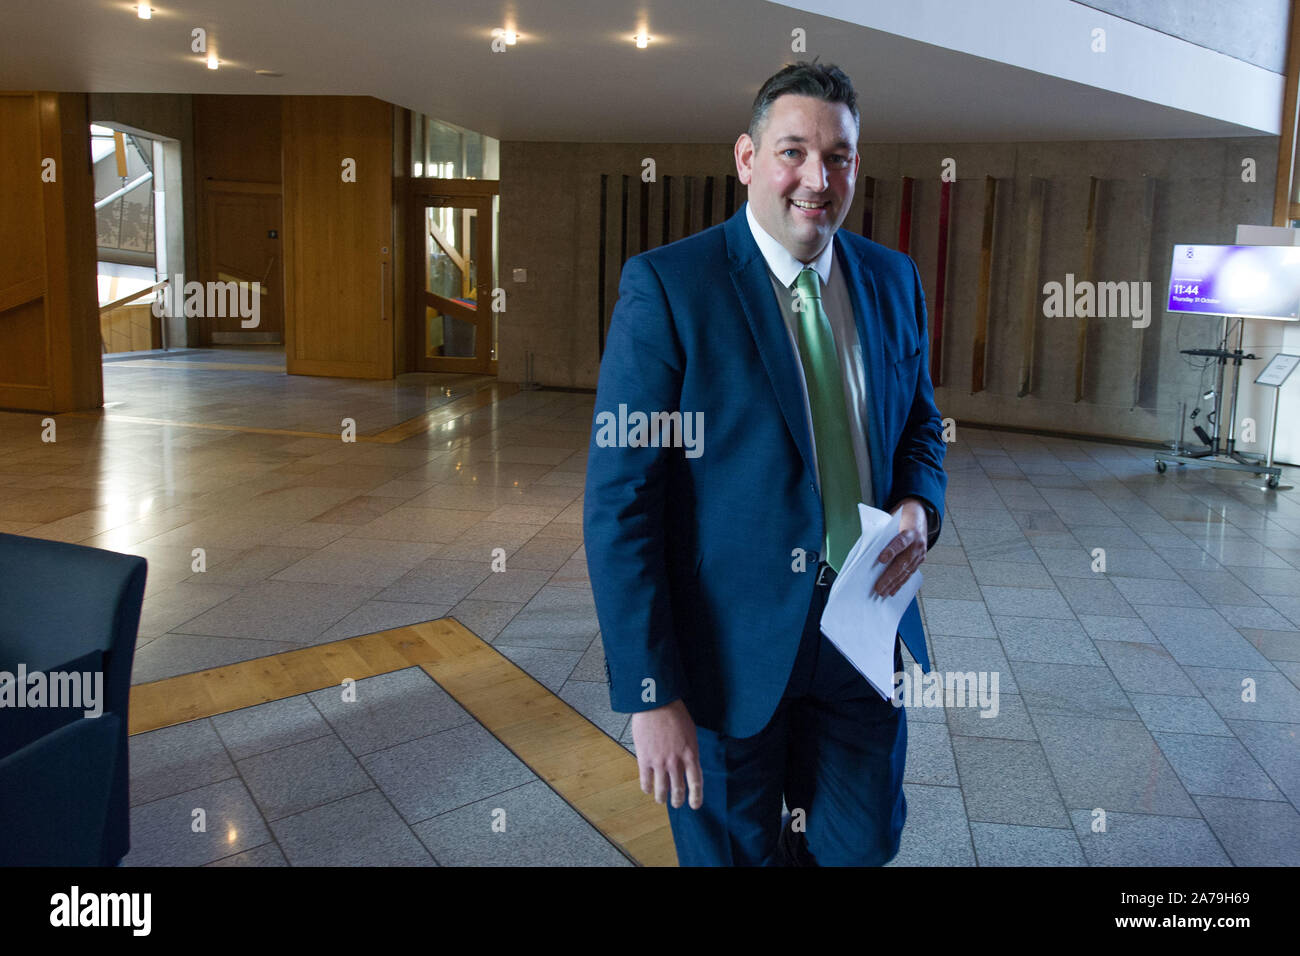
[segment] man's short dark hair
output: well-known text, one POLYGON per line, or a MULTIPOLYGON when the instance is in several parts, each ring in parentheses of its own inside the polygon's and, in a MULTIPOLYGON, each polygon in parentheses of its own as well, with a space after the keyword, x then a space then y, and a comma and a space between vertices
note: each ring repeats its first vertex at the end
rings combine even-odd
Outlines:
POLYGON ((757 143, 766 121, 771 104, 780 96, 789 94, 810 96, 832 103, 842 103, 848 107, 856 126, 860 129, 860 118, 856 103, 856 93, 847 74, 833 64, 800 61, 787 65, 765 81, 754 100, 748 132, 751 139, 757 143))

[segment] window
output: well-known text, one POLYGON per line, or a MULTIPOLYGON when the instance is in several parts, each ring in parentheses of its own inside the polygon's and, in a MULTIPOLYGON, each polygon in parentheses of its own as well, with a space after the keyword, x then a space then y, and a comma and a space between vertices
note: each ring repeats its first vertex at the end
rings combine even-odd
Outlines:
POLYGON ((432 178, 499 179, 499 140, 422 114, 412 113, 412 173, 413 177, 432 178))

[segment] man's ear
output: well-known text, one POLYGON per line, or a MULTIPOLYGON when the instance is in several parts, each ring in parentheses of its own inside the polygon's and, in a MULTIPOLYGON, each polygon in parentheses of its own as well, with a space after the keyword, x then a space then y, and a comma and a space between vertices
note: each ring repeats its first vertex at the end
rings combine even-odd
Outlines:
POLYGON ((752 165, 755 145, 747 133, 742 133, 738 138, 733 149, 738 178, 742 184, 748 186, 752 178, 752 165))

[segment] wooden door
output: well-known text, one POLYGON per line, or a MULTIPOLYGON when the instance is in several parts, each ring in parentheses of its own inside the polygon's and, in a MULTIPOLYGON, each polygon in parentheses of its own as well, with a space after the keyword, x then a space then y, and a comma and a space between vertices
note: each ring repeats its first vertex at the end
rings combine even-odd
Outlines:
POLYGON ((282 343, 284 339, 284 302, 281 206, 280 186, 274 185, 208 182, 204 184, 204 219, 207 234, 204 248, 203 277, 208 281, 258 284, 258 326, 246 328, 240 315, 206 316, 201 320, 202 342, 208 345, 239 343, 282 343))
POLYGON ((417 370, 476 373, 496 373, 496 332, 493 308, 493 291, 497 287, 493 255, 494 201, 498 185, 495 181, 425 179, 412 181, 411 292, 411 366, 417 370))
POLYGON ((389 105, 370 97, 284 96, 282 125, 284 225, 285 333, 287 371, 294 374, 383 379, 393 377, 392 264, 392 111, 389 105))

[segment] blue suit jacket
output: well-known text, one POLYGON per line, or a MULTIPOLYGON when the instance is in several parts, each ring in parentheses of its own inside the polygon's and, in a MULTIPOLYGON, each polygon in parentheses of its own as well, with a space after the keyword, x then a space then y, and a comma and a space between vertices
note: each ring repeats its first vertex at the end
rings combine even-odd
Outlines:
MULTIPOLYGON (((594 426, 589 452, 584 507, 584 539, 615 712, 650 710, 682 697, 696 724, 735 737, 753 736, 770 720, 789 680, 813 593, 825 526, 794 352, 762 257, 741 207, 727 222, 631 258, 625 263, 599 376, 595 413, 665 412, 703 413, 703 452, 690 458, 683 447, 617 447, 594 426), (794 571, 797 547, 809 554, 806 572, 794 571)), ((833 240, 853 301, 869 394, 869 444, 875 507, 888 510, 907 495, 921 498, 936 511, 929 543, 939 536, 946 482, 941 418, 933 400, 924 296, 917 268, 909 257, 841 229, 833 240)), ((930 669, 919 611, 914 600, 900 622, 899 635, 924 669, 930 669)))

